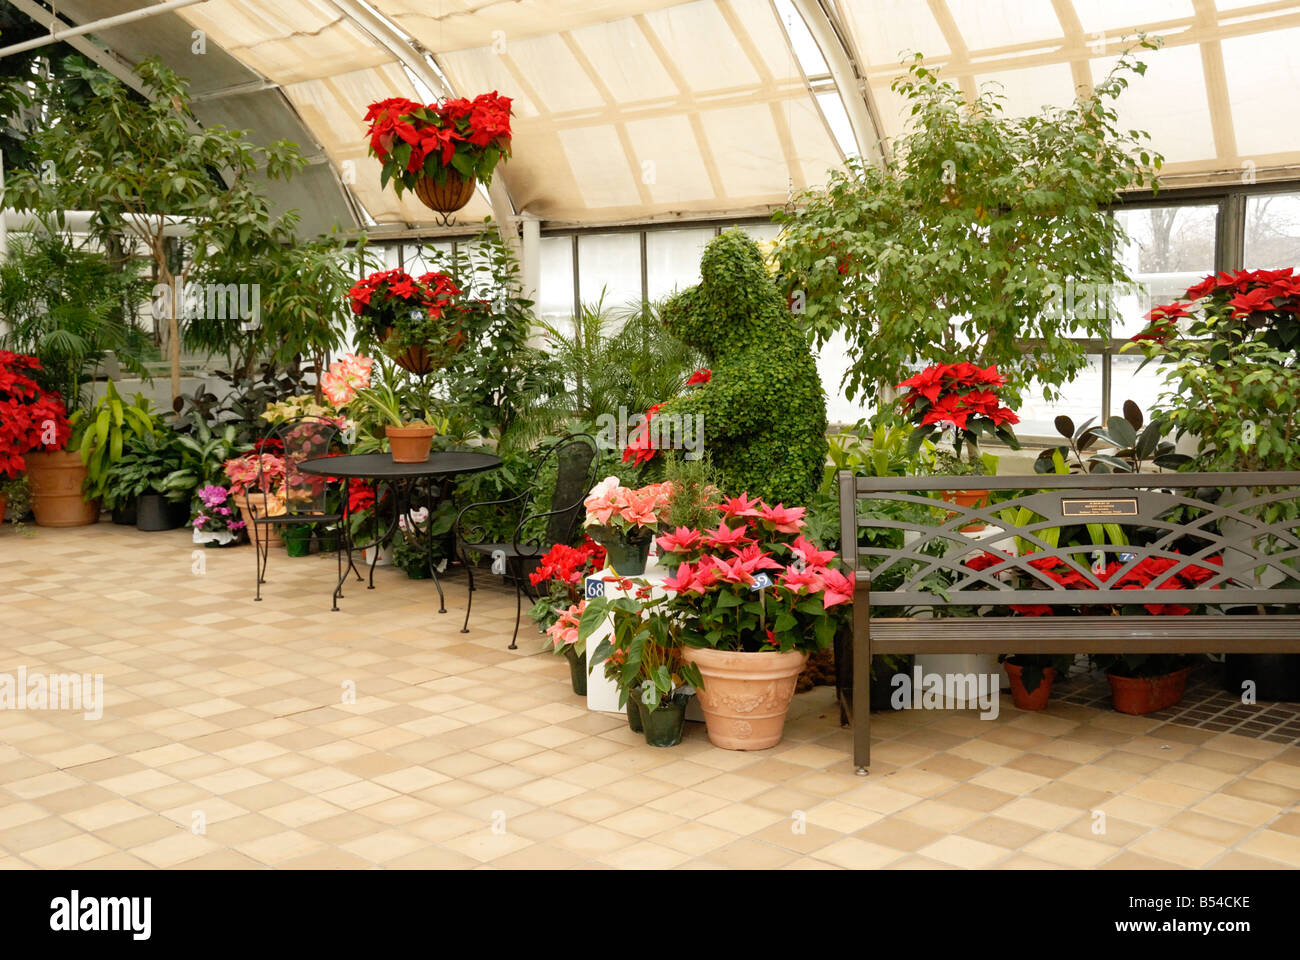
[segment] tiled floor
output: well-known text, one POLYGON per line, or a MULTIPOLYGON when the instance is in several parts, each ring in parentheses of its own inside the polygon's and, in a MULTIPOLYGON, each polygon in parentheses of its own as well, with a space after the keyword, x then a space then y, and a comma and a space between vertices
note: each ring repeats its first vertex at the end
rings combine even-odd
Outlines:
POLYGON ((1300 867, 1300 747, 1120 715, 1107 709, 1057 702, 1042 714, 1020 714, 1006 702, 996 722, 958 711, 878 715, 871 777, 855 777, 829 687, 797 697, 782 745, 756 755, 714 749, 696 723, 676 749, 647 748, 621 718, 590 713, 569 688, 567 665, 528 641, 514 654, 505 649, 514 613, 513 594, 484 590, 476 601, 473 634, 459 634, 465 581, 448 584, 449 615, 437 615, 432 586, 380 568, 375 591, 351 585, 339 614, 327 609, 333 559, 272 557, 265 602, 253 603, 251 548, 193 553, 184 531, 147 535, 105 523, 89 529, 0 529, 0 673, 37 670, 103 674, 107 707, 98 722, 70 712, 0 710, 0 866, 480 867, 575 866, 867 868, 1038 867, 1300 867))

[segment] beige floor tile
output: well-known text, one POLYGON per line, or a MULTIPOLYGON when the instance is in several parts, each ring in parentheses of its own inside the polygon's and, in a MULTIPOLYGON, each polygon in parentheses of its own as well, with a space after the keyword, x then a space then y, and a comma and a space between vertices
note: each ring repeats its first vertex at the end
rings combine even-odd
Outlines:
POLYGON ((995 814, 1000 818, 1032 826, 1042 830, 1057 830, 1082 815, 1079 809, 1028 797, 1021 797, 997 809, 995 814))
POLYGON ((1209 842, 1171 829, 1160 828, 1152 831, 1130 844, 1128 850, 1134 853, 1168 861, 1187 867, 1202 867, 1226 851, 1226 844, 1209 842))
POLYGON ((1058 832, 1053 832, 1042 836, 1024 846, 1025 853, 1062 866, 1078 869, 1094 868, 1117 853, 1115 847, 1093 840, 1058 832))
POLYGON ((1240 852, 1284 863, 1294 868, 1300 867, 1300 837, 1271 830, 1264 830, 1254 834, 1238 844, 1236 849, 1240 852))
POLYGON ((854 837, 847 837, 817 851, 814 855, 815 859, 823 860, 846 869, 876 869, 884 867, 903 859, 904 855, 901 850, 874 843, 854 837))

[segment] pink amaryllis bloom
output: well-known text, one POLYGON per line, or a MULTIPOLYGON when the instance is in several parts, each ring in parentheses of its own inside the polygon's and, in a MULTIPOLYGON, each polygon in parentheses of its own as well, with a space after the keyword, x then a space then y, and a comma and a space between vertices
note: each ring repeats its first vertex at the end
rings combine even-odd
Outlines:
POLYGON ((369 388, 371 381, 371 373, 374 361, 370 358, 351 354, 346 354, 331 364, 327 371, 321 378, 321 387, 323 395, 336 407, 343 407, 355 397, 358 389, 369 388))
POLYGON ((722 550, 735 549, 753 541, 746 535, 748 530, 747 526, 743 524, 735 528, 728 528, 724 522, 720 522, 716 529, 704 531, 705 542, 711 549, 722 550))
POLYGON ((772 531, 782 533, 797 533, 804 525, 805 508, 801 507, 786 508, 782 503, 774 507, 764 507, 760 512, 761 520, 766 524, 770 524, 772 531))
POLYGON ((691 528, 680 526, 673 531, 657 538, 656 542, 661 550, 667 553, 691 553, 702 548, 703 544, 703 538, 700 532, 691 528))
POLYGON ((855 578, 853 573, 845 574, 837 570, 828 568, 820 572, 824 587, 824 608, 828 609, 841 603, 850 603, 854 600, 855 578))
POLYGON ((835 557, 834 551, 819 551, 814 544, 800 534, 791 546, 792 553, 810 567, 815 568, 823 568, 835 557))
POLYGON ((733 519, 745 517, 759 517, 766 506, 760 499, 750 499, 743 493, 737 497, 725 499, 719 505, 717 509, 728 519, 733 519))

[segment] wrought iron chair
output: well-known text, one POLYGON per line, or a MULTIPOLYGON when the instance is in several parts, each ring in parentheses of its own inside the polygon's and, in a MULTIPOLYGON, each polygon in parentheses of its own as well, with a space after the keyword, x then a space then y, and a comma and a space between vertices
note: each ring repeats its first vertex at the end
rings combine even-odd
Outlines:
POLYGON ((514 581, 516 596, 516 622, 509 649, 517 649, 517 637, 522 614, 522 598, 525 591, 533 599, 536 595, 525 577, 551 544, 572 542, 583 516, 583 502, 595 483, 598 466, 598 449, 595 439, 587 433, 567 435, 544 450, 538 460, 530 485, 516 497, 470 504, 459 511, 455 525, 457 549, 467 570, 469 589, 465 622, 460 632, 467 634, 474 590, 474 567, 470 554, 486 555, 504 561, 503 574, 514 581), (510 542, 485 541, 482 523, 467 526, 464 518, 473 511, 492 508, 499 510, 518 503, 519 519, 510 542), (537 510, 536 500, 540 480, 553 465, 556 479, 549 510, 537 510), (545 537, 540 541, 528 536, 527 531, 536 527, 544 519, 545 537))
POLYGON ((343 553, 346 548, 349 567, 355 571, 350 544, 343 529, 346 491, 339 481, 338 507, 332 510, 328 503, 331 481, 326 477, 304 473, 297 468, 303 461, 327 456, 341 439, 341 429, 335 421, 319 417, 303 416, 270 426, 257 450, 280 458, 281 467, 275 467, 259 457, 257 474, 246 495, 250 514, 245 519, 254 535, 256 570, 256 601, 261 601, 260 588, 264 582, 269 556, 271 527, 334 523, 339 527, 335 547, 339 576, 333 595, 332 611, 337 611, 344 576, 343 553))

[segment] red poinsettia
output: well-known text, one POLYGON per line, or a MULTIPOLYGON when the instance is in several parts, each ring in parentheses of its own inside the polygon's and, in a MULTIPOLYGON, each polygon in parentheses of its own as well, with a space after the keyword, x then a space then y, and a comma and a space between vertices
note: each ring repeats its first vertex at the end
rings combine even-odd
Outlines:
POLYGON ((1265 339, 1282 348, 1291 349, 1300 341, 1297 318, 1300 313, 1300 280, 1291 267, 1273 270, 1240 270, 1209 275, 1185 291, 1184 300, 1157 306, 1146 315, 1147 327, 1129 339, 1135 342, 1147 342, 1162 346, 1177 333, 1177 321, 1195 321, 1201 315, 1239 322, 1254 330, 1263 330, 1265 339))
MULTIPOLYGON (((1129 590, 1177 590, 1198 588, 1216 575, 1216 570, 1197 564, 1188 564, 1179 568, 1183 561, 1172 557, 1147 556, 1127 570, 1128 564, 1117 560, 1108 562, 1103 569, 1092 571, 1095 579, 1110 589, 1129 590)), ((1058 557, 1044 557, 1028 560, 1027 564, 1067 590, 1096 590, 1097 586, 1083 569, 1058 557)), ((962 562, 972 570, 981 571, 1014 559, 1011 555, 997 552, 986 552, 962 562)), ((1173 603, 1145 603, 1144 607, 1151 615, 1187 615, 1191 607, 1173 603)), ((1038 617, 1055 615, 1055 607, 1045 604, 1011 604, 1011 609, 1024 616, 1038 617)), ((1204 562, 1222 567, 1222 557, 1213 556, 1204 558, 1204 562)))
POLYGON ((30 374, 41 371, 42 365, 37 357, 0 350, 0 478, 15 478, 26 470, 25 454, 35 451, 61 450, 70 438, 71 430, 63 400, 58 393, 44 391, 30 374))
POLYGON ((973 458, 980 433, 994 433, 1014 448, 1019 445, 1009 426, 1019 422, 1018 416, 1001 402, 998 391, 1007 382, 994 365, 984 369, 967 361, 953 364, 935 364, 897 385, 904 393, 900 401, 900 409, 919 429, 913 434, 916 445, 945 425, 950 423, 957 431, 954 446, 959 455, 962 442, 968 444, 973 458))
POLYGON ((420 177, 428 176, 437 182, 445 181, 450 171, 489 185, 496 164, 511 153, 511 99, 494 91, 472 99, 458 98, 426 105, 404 98, 390 98, 370 104, 364 119, 368 124, 369 152, 382 162, 381 186, 393 179, 396 192, 413 188, 420 177))

